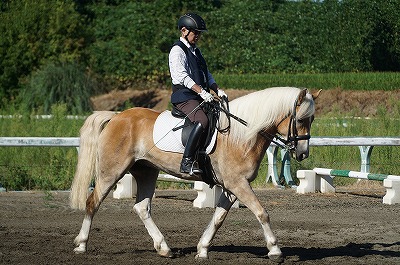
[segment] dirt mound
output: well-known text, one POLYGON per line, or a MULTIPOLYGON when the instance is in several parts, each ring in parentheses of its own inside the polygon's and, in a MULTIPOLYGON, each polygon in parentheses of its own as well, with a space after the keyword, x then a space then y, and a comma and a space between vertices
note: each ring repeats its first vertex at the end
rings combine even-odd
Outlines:
MULTIPOLYGON (((317 115, 329 115, 329 113, 352 115, 369 117, 376 116, 380 108, 391 113, 395 111, 400 100, 400 90, 394 91, 352 91, 337 89, 330 90, 323 90, 318 99, 316 109, 317 115)), ((126 90, 114 90, 107 94, 98 96, 91 98, 91 102, 94 110, 107 110, 120 111, 132 106, 152 108, 158 111, 162 111, 168 108, 171 92, 170 90, 161 89, 135 90, 128 89, 126 90)), ((225 91, 231 100, 252 92, 251 90, 227 89, 225 91)))

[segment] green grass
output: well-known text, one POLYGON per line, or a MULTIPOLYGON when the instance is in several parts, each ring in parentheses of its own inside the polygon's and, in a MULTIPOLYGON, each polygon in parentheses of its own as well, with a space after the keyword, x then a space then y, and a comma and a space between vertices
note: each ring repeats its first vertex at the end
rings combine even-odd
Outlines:
MULTIPOLYGON (((35 189, 46 190, 68 190, 71 184, 77 160, 77 148, 71 147, 0 147, 0 184, 7 189, 16 190, 31 190, 35 189)), ((65 105, 53 106, 52 111, 53 118, 38 118, 34 115, 19 112, 14 118, 0 118, 0 135, 6 137, 79 137, 79 128, 83 125, 84 119, 67 119, 66 109, 65 105)))
MULTIPOLYGON (((381 114, 381 116, 371 119, 361 119, 352 117, 346 118, 316 118, 312 126, 312 137, 336 136, 351 137, 355 136, 364 137, 399 137, 399 132, 398 125, 400 121, 400 115, 393 116, 388 114, 381 114)), ((320 146, 316 147, 310 146, 310 157, 300 163, 291 159, 291 174, 293 178, 296 176, 296 171, 302 169, 311 169, 315 167, 360 171, 361 167, 361 161, 360 152, 358 146, 320 146)), ((400 153, 400 146, 376 146, 372 148, 370 168, 370 172, 375 173, 400 175, 400 165, 399 161, 400 153)), ((265 184, 265 177, 267 174, 267 161, 265 158, 259 171, 259 175, 252 186, 261 187, 265 184)), ((351 183, 355 181, 352 179, 338 178, 342 184, 351 183)), ((280 167, 280 163, 278 163, 278 170, 280 167)))
MULTIPOLYGON (((9 190, 62 190, 69 189, 75 169, 77 157, 77 148, 47 147, 0 147, 0 183, 9 190)), ((340 86, 344 89, 363 89, 367 90, 376 89, 389 90, 398 89, 400 84, 400 75, 393 73, 345 73, 347 74, 257 75, 224 75, 215 77, 223 87, 235 88, 262 89, 266 87, 281 85, 289 85, 328 89, 340 86)), ((57 105, 52 108, 53 119, 37 119, 30 113, 11 108, 0 111, 2 115, 19 114, 18 118, 0 118, 0 136, 79 137, 79 128, 83 125, 84 119, 67 119, 66 105, 57 105)), ((378 116, 372 119, 359 119, 349 115, 338 117, 331 113, 329 117, 317 117, 312 128, 312 136, 399 136, 400 104, 398 102, 397 111, 389 114, 384 109, 380 109, 378 116)), ((316 167, 325 167, 339 169, 360 170, 360 155, 358 147, 310 147, 310 157, 300 163, 292 160, 291 165, 292 177, 298 169, 310 169, 316 167)), ((373 147, 371 159, 371 172, 378 173, 400 175, 400 147, 396 146, 390 147, 373 147)), ((267 162, 265 157, 259 169, 259 174, 252 186, 259 187, 264 187, 271 184, 265 184, 265 177, 267 173, 267 162)), ((172 184, 160 181, 157 185, 161 188, 191 188, 186 184, 172 184)))
MULTIPOLYGON (((77 148, 53 147, 0 147, 0 183, 9 190, 30 190, 34 189, 49 190, 62 190, 69 189, 75 169, 77 157, 77 148)), ((317 118, 313 124, 312 133, 314 137, 325 136, 399 136, 398 125, 399 117, 385 115, 374 119, 336 118, 317 118)), ((73 120, 60 117, 53 119, 38 119, 30 118, 0 119, 0 132, 2 136, 40 136, 77 137, 79 129, 83 123, 83 120, 73 120)), ((292 160, 291 165, 292 177, 295 173, 298 169, 310 169, 316 167, 325 167, 339 169, 360 170, 360 155, 358 147, 310 147, 310 157, 300 163, 292 160)), ((400 155, 400 148, 396 146, 383 147, 374 147, 371 159, 371 173, 400 174, 400 164, 397 159, 400 155)), ((254 187, 264 187, 267 170, 267 161, 265 157, 259 169, 259 174, 254 183, 254 187)), ((188 188, 186 184, 174 184, 159 182, 159 188, 188 188)))
POLYGON ((215 74, 214 77, 222 88, 257 90, 269 87, 282 86, 287 86, 304 87, 312 89, 327 89, 340 88, 346 90, 387 90, 387 91, 400 89, 400 73, 384 72, 386 73, 337 73, 315 74, 251 74, 241 75, 215 74))

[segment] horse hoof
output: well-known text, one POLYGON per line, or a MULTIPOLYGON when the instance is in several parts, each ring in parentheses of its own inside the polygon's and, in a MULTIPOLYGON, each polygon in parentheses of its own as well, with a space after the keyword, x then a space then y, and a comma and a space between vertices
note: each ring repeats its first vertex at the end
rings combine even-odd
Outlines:
POLYGON ((163 257, 168 258, 174 258, 175 256, 171 250, 167 250, 169 251, 159 251, 158 254, 163 257))
POLYGON ((274 262, 277 263, 282 263, 284 260, 282 255, 268 255, 269 259, 274 262))
POLYGON ((282 253, 278 247, 273 247, 269 253, 268 254, 269 259, 274 262, 278 263, 282 263, 284 259, 283 260, 283 256, 282 253))
POLYGON ((195 257, 196 260, 207 260, 208 258, 208 254, 207 253, 205 254, 197 254, 195 257))
POLYGON ((269 259, 274 262, 278 263, 282 263, 284 260, 282 253, 278 254, 268 254, 269 259))
POLYGON ((74 249, 75 254, 82 254, 86 252, 86 248, 83 246, 79 246, 74 249))

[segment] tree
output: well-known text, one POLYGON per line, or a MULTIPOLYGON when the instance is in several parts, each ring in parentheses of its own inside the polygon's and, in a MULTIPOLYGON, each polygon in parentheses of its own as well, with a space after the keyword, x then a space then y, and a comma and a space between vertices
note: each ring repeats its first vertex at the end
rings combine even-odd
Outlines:
POLYGON ((88 39, 85 24, 85 18, 76 12, 74 1, 65 1, 57 0, 53 1, 41 0, 21 0, 19 1, 9 1, 6 5, 2 5, 3 12, 0 13, 0 55, 0 95, 4 102, 16 96, 24 80, 36 69, 48 62, 85 62, 85 49, 88 39))

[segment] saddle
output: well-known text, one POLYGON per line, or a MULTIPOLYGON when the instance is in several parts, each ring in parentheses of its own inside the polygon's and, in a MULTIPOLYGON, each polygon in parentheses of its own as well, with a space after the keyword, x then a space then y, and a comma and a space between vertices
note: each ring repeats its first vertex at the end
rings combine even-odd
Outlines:
MULTIPOLYGON (((187 115, 175 108, 170 111, 167 110, 161 113, 154 124, 153 135, 153 140, 156 147, 167 152, 183 153, 185 149, 185 145, 194 125, 186 116, 187 115)), ((216 179, 214 171, 210 162, 209 154, 212 152, 215 146, 217 133, 217 125, 218 119, 211 111, 206 111, 209 119, 209 124, 210 124, 208 132, 205 132, 206 136, 206 139, 200 147, 197 156, 197 160, 200 168, 204 172, 202 176, 203 181, 211 186, 211 187, 216 184, 215 179, 216 179)))

